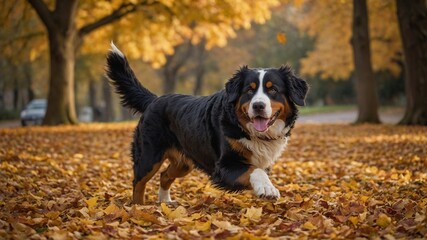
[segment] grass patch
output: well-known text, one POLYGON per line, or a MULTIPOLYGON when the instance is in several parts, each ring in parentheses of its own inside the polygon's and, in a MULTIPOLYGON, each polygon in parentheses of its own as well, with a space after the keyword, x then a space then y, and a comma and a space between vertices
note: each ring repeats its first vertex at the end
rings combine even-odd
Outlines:
POLYGON ((16 110, 12 110, 0 109, 0 121, 9 120, 14 120, 19 119, 20 115, 20 111, 16 110))
POLYGON ((355 110, 357 106, 353 105, 329 105, 327 106, 311 106, 303 107, 299 108, 299 112, 304 115, 308 114, 325 113, 335 112, 351 110, 355 110))

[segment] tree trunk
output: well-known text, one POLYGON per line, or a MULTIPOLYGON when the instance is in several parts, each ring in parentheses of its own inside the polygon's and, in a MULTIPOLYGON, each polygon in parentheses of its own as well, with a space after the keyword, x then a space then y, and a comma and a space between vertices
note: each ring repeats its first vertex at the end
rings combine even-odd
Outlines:
POLYGON ((96 83, 94 79, 90 78, 89 81, 89 87, 88 91, 89 95, 89 106, 94 110, 97 106, 97 101, 96 83))
POLYGON ((110 13, 77 29, 76 22, 77 9, 79 0, 55 0, 53 4, 48 4, 54 6, 53 10, 42 0, 27 0, 31 5, 43 23, 47 30, 49 38, 50 64, 50 87, 48 97, 48 105, 46 115, 43 123, 48 125, 67 124, 77 123, 73 86, 74 82, 75 53, 82 42, 85 35, 89 34, 95 30, 120 19, 125 16, 136 11, 142 6, 147 5, 151 5, 151 1, 143 1, 137 4, 129 3, 120 4, 117 8, 113 9, 110 13))
POLYGON ((193 46, 189 40, 180 45, 174 47, 174 54, 166 56, 166 62, 162 69, 163 85, 163 93, 165 94, 174 93, 176 86, 178 80, 180 76, 180 72, 184 66, 190 58, 194 50, 193 46))
POLYGON ((103 96, 105 104, 104 110, 103 113, 103 121, 109 122, 114 120, 115 118, 114 114, 113 101, 111 92, 111 88, 108 81, 104 76, 102 80, 103 84, 103 96))
POLYGON ((353 31, 352 44, 354 56, 355 72, 356 82, 355 86, 357 99, 358 111, 358 117, 355 123, 379 123, 378 108, 378 103, 377 84, 374 78, 371 62, 370 45, 367 4, 365 0, 353 0, 353 31))
POLYGON ((15 65, 12 65, 13 73, 14 77, 13 75, 13 110, 18 110, 19 108, 20 91, 19 86, 19 79, 17 75, 18 69, 19 68, 15 65))
POLYGON ((27 88, 28 102, 34 99, 35 98, 35 94, 33 89, 32 86, 33 82, 32 71, 30 62, 25 62, 24 67, 24 73, 26 81, 27 88))
POLYGON ((173 93, 175 92, 176 84, 177 73, 175 72, 170 72, 169 69, 165 68, 164 70, 163 85, 163 93, 166 94, 173 93))
POLYGON ((52 12, 42 0, 28 0, 37 13, 47 30, 49 42, 50 66, 50 76, 49 85, 48 104, 45 117, 43 121, 44 125, 72 124, 77 123, 74 90, 74 76, 75 52, 81 41, 81 37, 76 26, 76 17, 78 0, 55 0, 54 9, 52 12))
POLYGON ((49 31, 50 73, 50 81, 48 99, 48 104, 46 114, 42 124, 47 125, 70 124, 77 124, 74 90, 74 75, 75 55, 76 43, 75 39, 77 31, 70 30, 68 34, 63 35, 58 31, 49 31))
POLYGON ((397 0, 397 12, 404 53, 405 65, 405 88, 407 101, 405 115, 399 124, 414 125, 427 125, 427 45, 427 8, 425 0, 413 0, 409 1, 403 0, 397 0))
POLYGON ((197 50, 196 62, 196 66, 195 73, 196 71, 195 78, 195 85, 193 90, 193 94, 196 95, 200 95, 202 92, 203 85, 205 72, 205 57, 206 53, 205 44, 205 40, 202 40, 199 44, 197 50))

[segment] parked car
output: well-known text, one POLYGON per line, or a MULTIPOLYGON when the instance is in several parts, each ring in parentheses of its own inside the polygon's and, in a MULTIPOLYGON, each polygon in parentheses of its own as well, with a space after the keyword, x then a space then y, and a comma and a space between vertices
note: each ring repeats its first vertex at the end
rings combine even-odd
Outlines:
POLYGON ((46 112, 47 104, 47 100, 45 99, 36 99, 31 101, 21 113, 21 122, 22 126, 33 125, 40 125, 42 122, 46 112))
POLYGON ((78 115, 78 118, 80 122, 92 122, 93 120, 93 109, 91 107, 87 106, 80 108, 78 115))

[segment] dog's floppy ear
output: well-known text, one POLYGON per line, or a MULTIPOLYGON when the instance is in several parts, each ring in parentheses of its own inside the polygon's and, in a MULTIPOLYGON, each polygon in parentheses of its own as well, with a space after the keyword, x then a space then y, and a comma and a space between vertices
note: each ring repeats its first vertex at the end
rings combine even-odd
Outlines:
POLYGON ((282 65, 279 69, 279 71, 284 81, 286 81, 289 89, 289 92, 291 100, 296 104, 300 106, 305 106, 305 100, 309 87, 305 80, 302 79, 298 77, 293 73, 292 69, 288 66, 284 66, 282 65))
POLYGON ((247 66, 243 66, 235 73, 231 79, 229 79, 225 86, 226 93, 229 104, 230 103, 234 102, 239 98, 241 90, 243 83, 243 78, 245 73, 248 69, 248 67, 247 66))

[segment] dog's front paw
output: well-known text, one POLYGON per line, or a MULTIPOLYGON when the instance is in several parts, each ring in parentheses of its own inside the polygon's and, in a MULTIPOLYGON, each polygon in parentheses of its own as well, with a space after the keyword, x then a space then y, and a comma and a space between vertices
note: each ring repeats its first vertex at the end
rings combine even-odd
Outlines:
POLYGON ((255 169, 251 175, 250 176, 250 181, 255 195, 262 198, 273 199, 279 199, 280 197, 280 193, 278 189, 274 187, 264 170, 260 169, 255 169))
POLYGON ((254 186, 254 191, 255 195, 262 198, 273 199, 278 199, 280 198, 280 194, 279 190, 272 185, 273 184, 267 185, 269 184, 263 185, 265 184, 260 184, 256 186, 254 186))

